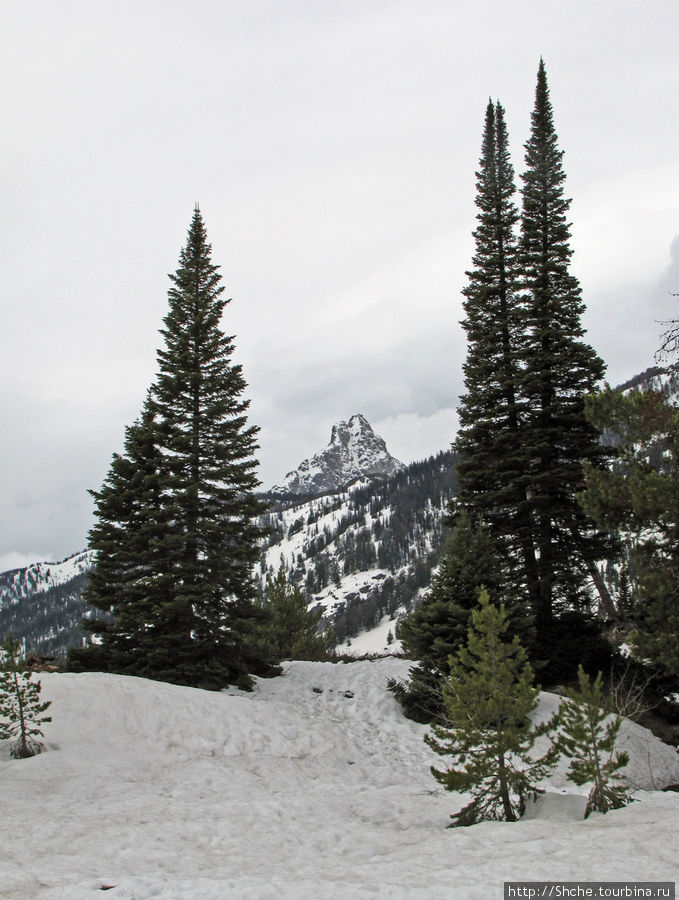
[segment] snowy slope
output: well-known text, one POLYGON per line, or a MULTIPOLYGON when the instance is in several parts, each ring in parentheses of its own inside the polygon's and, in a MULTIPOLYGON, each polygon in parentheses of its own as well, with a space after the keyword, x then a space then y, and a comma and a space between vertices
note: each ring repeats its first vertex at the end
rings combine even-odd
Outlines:
MULTIPOLYGON (((343 647, 360 633, 373 630, 386 614, 392 625, 377 630, 368 642, 371 650, 383 650, 396 617, 410 607, 428 584, 443 537, 442 514, 454 490, 454 455, 444 451, 427 460, 414 463, 387 478, 358 480, 347 490, 308 499, 277 499, 260 522, 273 530, 262 546, 260 559, 254 573, 262 584, 283 565, 289 578, 306 591, 311 605, 322 604, 328 613, 325 624, 333 626, 343 647)), ((41 563, 0 574, 0 636, 11 630, 25 642, 26 649, 44 653, 64 653, 68 645, 78 645, 83 641, 82 618, 91 612, 81 597, 92 561, 92 552, 84 551, 60 563, 41 563)))
MULTIPOLYGON (((82 900, 112 885, 106 896, 121 900, 217 898, 355 898, 372 897, 482 900, 501 896, 504 879, 674 880, 677 870, 675 838, 679 827, 679 794, 642 792, 633 806, 582 822, 578 788, 562 793, 563 775, 554 777, 548 798, 520 823, 486 823, 466 829, 446 830, 448 817, 462 802, 439 787, 427 770, 434 758, 422 740, 426 728, 406 720, 384 685, 388 677, 404 677, 410 663, 394 658, 353 664, 289 663, 282 678, 259 682, 254 694, 207 692, 137 679, 101 674, 42 676, 43 695, 53 700, 53 724, 46 726, 49 751, 31 760, 11 761, 0 744, 3 812, 0 828, 2 896, 11 900, 82 900)), ((637 786, 645 789, 679 779, 678 754, 642 731, 627 732, 637 786)), ((556 701, 545 695, 545 712, 556 701)))
POLYGON ((82 640, 81 620, 88 612, 82 594, 93 559, 93 552, 85 550, 59 562, 39 562, 27 567, 0 573, 0 637, 11 631, 22 641, 24 651, 37 650, 43 654, 64 652, 65 647, 71 644, 78 645, 82 640))
POLYGON ((411 609, 428 587, 444 536, 443 519, 447 504, 454 491, 454 459, 452 453, 444 453, 413 465, 383 481, 360 480, 344 491, 312 498, 276 502, 262 522, 273 531, 263 548, 254 574, 263 585, 283 567, 289 580, 305 590, 311 606, 321 605, 324 610, 323 626, 334 628, 342 652, 378 652, 387 648, 396 649, 396 643, 388 644, 389 630, 393 634, 397 618, 411 609))
POLYGON ((0 608, 7 604, 14 605, 31 596, 48 591, 54 587, 63 585, 91 569, 93 556, 92 551, 84 550, 59 562, 39 562, 27 567, 11 570, 0 574, 0 608))

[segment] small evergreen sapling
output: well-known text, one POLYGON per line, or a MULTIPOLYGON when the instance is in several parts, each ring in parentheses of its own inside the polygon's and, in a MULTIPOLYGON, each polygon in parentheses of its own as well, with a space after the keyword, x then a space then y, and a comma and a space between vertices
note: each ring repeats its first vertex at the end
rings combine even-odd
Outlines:
MULTIPOLYGON (((430 591, 404 620, 399 621, 397 635, 402 640, 403 653, 419 662, 409 670, 409 680, 405 682, 390 681, 388 685, 403 706, 407 716, 421 722, 445 724, 446 716, 442 687, 449 674, 449 659, 466 641, 473 610, 477 608, 479 592, 484 585, 497 600, 503 600, 503 585, 506 581, 506 573, 502 555, 489 530, 462 508, 457 511, 452 531, 441 552, 438 571, 432 580, 430 591)), ((527 630, 527 620, 521 605, 513 604, 506 608, 510 622, 509 631, 513 633, 527 630)))
POLYGON ((624 775, 614 775, 630 761, 627 752, 615 752, 615 745, 622 720, 620 714, 614 714, 612 700, 603 696, 601 686, 601 672, 592 683, 580 665, 578 672, 579 687, 568 691, 560 709, 562 728, 560 744, 563 753, 572 760, 567 774, 569 779, 577 785, 592 783, 585 812, 586 819, 593 810, 604 812, 626 805, 630 800, 624 775))
POLYGON ((41 752, 45 747, 38 738, 45 737, 40 727, 44 724, 51 721, 51 717, 44 715, 51 702, 40 702, 41 681, 32 681, 32 672, 26 669, 20 660, 18 642, 10 632, 1 646, 2 662, 0 666, 0 739, 14 739, 10 746, 10 755, 15 758, 25 758, 33 756, 41 752))
POLYGON ((282 566, 276 576, 268 581, 263 602, 263 609, 267 620, 260 626, 258 634, 270 659, 280 661, 285 659, 304 660, 327 660, 333 642, 332 637, 317 633, 323 611, 321 607, 310 609, 303 592, 297 587, 288 583, 284 569, 282 566))
POLYGON ((553 743, 543 756, 535 758, 530 754, 537 738, 550 732, 557 726, 558 715, 539 725, 532 725, 528 715, 538 706, 539 687, 533 685, 533 673, 517 635, 511 641, 506 635, 508 620, 504 605, 494 606, 485 588, 479 596, 479 608, 474 611, 466 645, 450 658, 451 675, 445 687, 446 703, 450 728, 432 725, 433 735, 426 735, 425 740, 438 754, 452 757, 451 767, 443 772, 432 767, 433 776, 450 791, 472 794, 471 802, 452 817, 452 826, 470 825, 485 820, 516 820, 522 814, 528 796, 542 792, 534 785, 548 774, 559 758, 559 747, 553 743))

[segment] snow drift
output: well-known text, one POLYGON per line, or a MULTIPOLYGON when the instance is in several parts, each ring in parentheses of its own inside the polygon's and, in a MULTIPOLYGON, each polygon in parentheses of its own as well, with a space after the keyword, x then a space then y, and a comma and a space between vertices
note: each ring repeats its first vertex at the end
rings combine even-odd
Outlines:
MULTIPOLYGON (((639 801, 624 809, 582 820, 583 792, 564 781, 563 768, 546 785, 548 795, 519 823, 486 823, 464 829, 446 829, 449 815, 462 805, 461 798, 443 791, 428 772, 431 762, 442 763, 423 743, 424 727, 406 720, 385 685, 388 677, 404 678, 410 663, 394 658, 348 664, 294 662, 286 664, 284 677, 259 681, 252 695, 231 691, 218 694, 134 678, 99 674, 54 674, 41 676, 44 697, 52 700, 53 723, 46 727, 47 752, 27 761, 9 760, 6 745, 0 745, 3 789, 0 880, 2 897, 71 900, 94 897, 105 887, 110 898, 361 898, 501 898, 504 880, 673 880, 676 874, 675 836, 679 827, 679 795, 655 790, 679 779, 679 756, 644 730, 627 722, 620 746, 631 753, 629 776, 639 801)), ((547 714, 557 699, 543 694, 542 713, 547 714)))

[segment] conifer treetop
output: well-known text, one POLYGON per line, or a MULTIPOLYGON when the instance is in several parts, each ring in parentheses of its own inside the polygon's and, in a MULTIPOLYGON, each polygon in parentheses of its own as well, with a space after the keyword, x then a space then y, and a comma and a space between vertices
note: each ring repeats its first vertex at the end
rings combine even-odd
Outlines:
MULTIPOLYGON (((525 171, 521 174, 523 205, 521 221, 523 260, 527 283, 537 279, 550 264, 563 276, 567 274, 567 267, 572 255, 570 244, 570 225, 566 217, 572 201, 563 196, 563 186, 566 179, 562 164, 564 153, 558 143, 544 62, 541 57, 538 72, 534 108, 531 114, 531 133, 525 145, 525 171), (536 259, 540 261, 540 268, 535 263, 536 259)), ((580 293, 579 283, 573 278, 568 285, 569 291, 580 293)), ((543 290, 553 288, 553 284, 542 283, 543 290)), ((585 307, 578 306, 578 315, 585 307)), ((579 328, 578 336, 584 332, 579 328)))

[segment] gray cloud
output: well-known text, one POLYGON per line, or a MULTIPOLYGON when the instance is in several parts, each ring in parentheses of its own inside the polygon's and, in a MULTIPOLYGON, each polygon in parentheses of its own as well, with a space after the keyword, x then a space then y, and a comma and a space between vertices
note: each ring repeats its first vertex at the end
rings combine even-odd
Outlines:
POLYGON ((679 8, 662 0, 616 7, 575 0, 566 6, 529 0, 461 4, 392 2, 325 4, 205 0, 192 9, 179 3, 71 3, 6 9, 0 43, 7 80, 0 104, 5 129, 2 168, 3 325, 0 335, 2 398, 0 562, 41 554, 63 556, 83 546, 92 514, 87 488, 98 487, 154 376, 158 329, 166 309, 167 272, 174 271, 194 202, 199 200, 231 303, 223 320, 251 388, 251 420, 261 426, 261 479, 269 485, 327 441, 333 421, 363 411, 404 461, 444 449, 452 437, 464 350, 460 291, 473 249, 474 185, 485 105, 490 94, 504 102, 517 171, 528 132, 538 58, 545 55, 572 203, 574 269, 582 281, 590 340, 609 363, 609 380, 619 381, 651 363, 662 320, 674 316, 679 279, 675 216, 679 202, 674 119, 664 109, 679 80, 675 41, 679 8))

